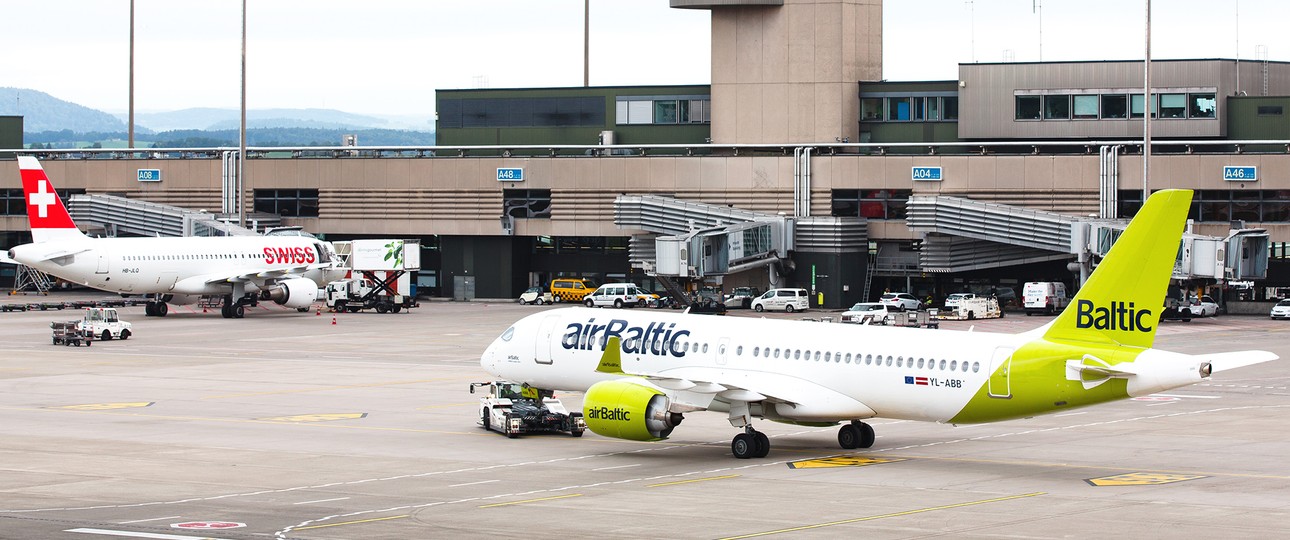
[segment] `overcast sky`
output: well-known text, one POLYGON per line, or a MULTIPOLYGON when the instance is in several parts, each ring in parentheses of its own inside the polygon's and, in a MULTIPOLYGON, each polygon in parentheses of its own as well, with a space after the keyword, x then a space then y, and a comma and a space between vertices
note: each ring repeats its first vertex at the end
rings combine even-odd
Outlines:
MULTIPOLYGON (((250 0, 248 10, 248 108, 334 108, 357 114, 432 115, 436 88, 580 86, 582 82, 582 0, 250 0)), ((1143 57, 1145 5, 1143 0, 887 0, 884 5, 884 77, 890 80, 955 80, 958 62, 1138 59, 1143 57)), ((69 101, 111 112, 126 111, 128 103, 129 0, 4 0, 0 24, 0 85, 40 90, 69 101)), ((239 102, 240 4, 237 0, 136 0, 136 110, 161 111, 193 107, 237 108, 239 102)), ((668 0, 591 0, 591 85, 705 84, 710 82, 709 12, 668 8, 668 0)), ((1255 59, 1261 50, 1273 61, 1290 61, 1290 3, 1282 0, 1154 0, 1152 18, 1153 58, 1231 58, 1239 56, 1255 59)))

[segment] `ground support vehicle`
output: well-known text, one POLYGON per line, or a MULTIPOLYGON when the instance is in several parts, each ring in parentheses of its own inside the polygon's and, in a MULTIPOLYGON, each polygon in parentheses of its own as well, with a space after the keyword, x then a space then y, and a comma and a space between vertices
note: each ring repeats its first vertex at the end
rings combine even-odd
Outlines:
POLYGON ((1003 318, 1004 314, 996 298, 974 297, 959 300, 954 308, 949 308, 939 315, 939 319, 950 320, 969 320, 993 318, 1003 318))
POLYGON ((120 321, 116 308, 85 308, 82 320, 78 323, 81 330, 99 340, 106 341, 116 338, 124 340, 129 338, 132 334, 132 326, 130 322, 120 321))
POLYGON ((52 343, 55 345, 62 345, 69 346, 74 345, 78 347, 82 344, 89 346, 92 344, 93 336, 79 328, 80 321, 72 320, 74 321, 55 321, 50 324, 52 331, 52 343))
POLYGON ((521 434, 536 433, 561 432, 580 438, 587 427, 581 412, 568 412, 559 399, 555 398, 553 392, 506 381, 470 383, 470 392, 475 393, 477 388, 486 388, 487 394, 480 398, 480 425, 487 430, 494 430, 504 434, 509 438, 515 438, 521 434))
POLYGON ((1023 287, 1023 307, 1027 315, 1032 315, 1036 313, 1051 315, 1061 311, 1069 304, 1069 300, 1064 283, 1060 282, 1026 282, 1023 287))
POLYGON ((352 278, 330 282, 324 290, 324 303, 333 312, 347 311, 353 313, 366 309, 373 309, 378 313, 397 313, 405 309, 410 309, 418 304, 412 295, 400 294, 397 290, 407 290, 397 284, 408 281, 409 275, 403 271, 380 272, 386 275, 381 277, 378 272, 364 271, 361 278, 352 278))
POLYGON ((723 302, 726 308, 734 308, 751 309, 752 300, 762 295, 762 291, 757 287, 736 287, 731 294, 724 297, 723 302))

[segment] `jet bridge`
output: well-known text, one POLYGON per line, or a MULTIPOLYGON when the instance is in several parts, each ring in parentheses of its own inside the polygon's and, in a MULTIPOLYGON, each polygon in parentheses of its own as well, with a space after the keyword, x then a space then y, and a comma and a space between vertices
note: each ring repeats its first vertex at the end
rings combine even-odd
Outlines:
MULTIPOLYGON (((107 236, 129 235, 140 236, 211 236, 257 235, 255 230, 244 228, 229 222, 231 216, 194 211, 176 206, 109 195, 99 195, 77 194, 70 197, 68 211, 78 224, 102 227, 107 236)), ((254 229, 266 229, 280 225, 281 217, 275 214, 257 213, 247 217, 254 229)))

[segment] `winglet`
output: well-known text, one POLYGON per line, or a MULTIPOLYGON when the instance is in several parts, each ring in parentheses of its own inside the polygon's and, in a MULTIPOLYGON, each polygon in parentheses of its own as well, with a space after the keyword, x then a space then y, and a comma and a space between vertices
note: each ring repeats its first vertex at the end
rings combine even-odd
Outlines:
POLYGON ((1193 191, 1170 189, 1152 194, 1069 305, 1051 324, 1045 334, 1048 339, 1109 343, 1146 348, 1152 346, 1167 288, 1175 263, 1193 191))
POLYGON ((620 338, 616 336, 612 336, 607 339, 604 352, 596 369, 597 372, 615 374, 625 374, 621 365, 621 349, 620 338))

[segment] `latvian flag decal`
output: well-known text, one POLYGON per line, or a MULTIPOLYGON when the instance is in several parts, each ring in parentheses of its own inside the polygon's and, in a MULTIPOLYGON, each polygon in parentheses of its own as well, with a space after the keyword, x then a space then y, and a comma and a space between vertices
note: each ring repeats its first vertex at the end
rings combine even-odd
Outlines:
POLYGON ((905 376, 905 384, 916 385, 929 385, 929 379, 926 377, 905 376))

